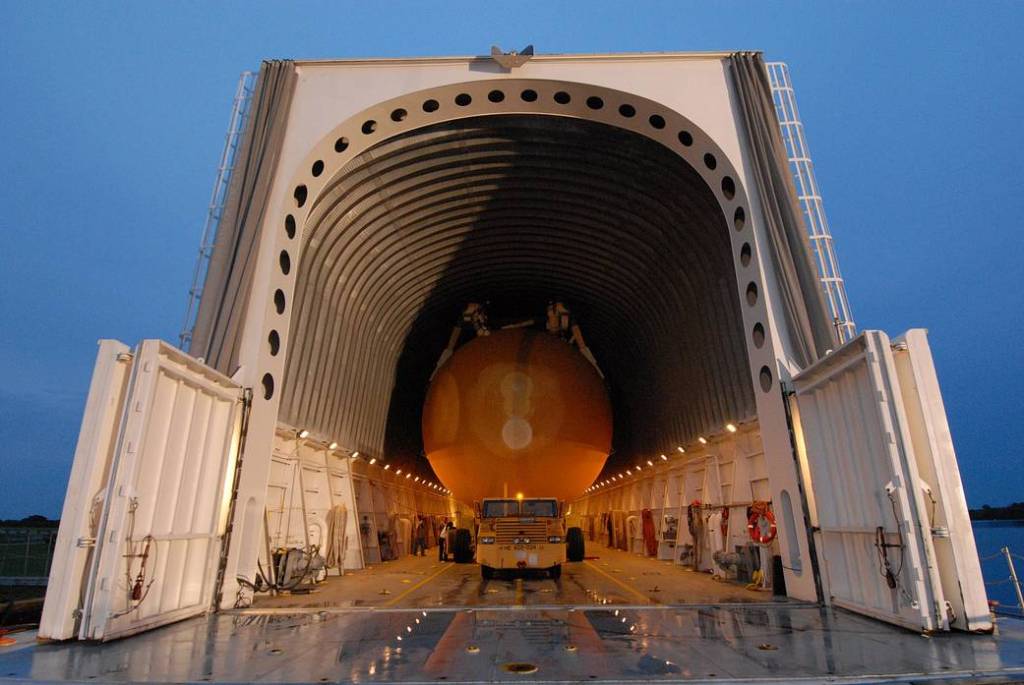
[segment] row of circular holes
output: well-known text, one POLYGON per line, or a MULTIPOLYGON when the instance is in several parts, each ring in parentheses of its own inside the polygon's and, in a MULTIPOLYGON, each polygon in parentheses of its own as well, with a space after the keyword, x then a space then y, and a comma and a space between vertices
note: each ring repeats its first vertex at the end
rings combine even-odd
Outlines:
MULTIPOLYGON (((735 197, 736 188, 734 180, 729 176, 724 176, 721 182, 722 193, 730 200, 735 197)), ((295 187, 294 198, 299 209, 304 205, 308 197, 308 187, 303 184, 295 187)), ((761 388, 766 392, 771 389, 772 381, 771 370, 764 365, 760 372, 761 388)), ((758 297, 757 285, 752 281, 747 285, 746 296, 749 307, 756 305, 758 297)), ((736 208, 733 219, 735 228, 738 232, 745 227, 745 210, 741 207, 736 208)), ((272 374, 266 373, 263 378, 265 400, 273 396, 274 381, 272 374)), ((758 322, 753 329, 753 340, 758 349, 764 344, 764 328, 758 322)), ((268 340, 273 357, 279 352, 280 338, 276 330, 271 330, 268 340)), ((286 305, 284 293, 279 288, 274 295, 275 309, 282 315, 286 305)), ((290 271, 290 258, 287 250, 282 250, 279 260, 282 272, 287 276, 290 271)), ((667 123, 661 115, 653 114, 647 120, 654 129, 663 129, 667 123)), ((604 106, 603 98, 592 96, 585 101, 591 110, 601 110, 604 106)), ((619 114, 627 119, 636 115, 636 109, 627 103, 619 106, 619 114)), ((437 100, 429 99, 422 104, 422 110, 430 114, 441 108, 437 100)), ((296 231, 294 216, 288 215, 286 219, 286 232, 289 239, 293 239, 296 231)), ((395 122, 402 122, 409 113, 404 108, 397 108, 391 112, 390 118, 395 122)), ((693 145, 693 135, 684 129, 677 136, 681 144, 688 147, 693 145)), ((466 93, 461 93, 454 98, 455 104, 461 107, 471 105, 472 97, 466 93)), ((535 102, 538 98, 537 91, 525 88, 519 96, 526 102, 535 102)), ((376 132, 377 122, 371 119, 364 122, 361 129, 365 136, 376 132)), ((712 153, 704 153, 703 162, 710 171, 717 168, 717 160, 712 153)), ((487 99, 493 103, 500 103, 506 98, 502 90, 491 90, 487 99)), ((563 105, 571 102, 571 97, 566 91, 557 91, 553 97, 556 102, 563 105)), ((320 177, 325 167, 323 160, 315 160, 310 171, 314 177, 320 177)), ((749 242, 744 244, 740 257, 744 267, 748 265, 751 257, 749 242)), ((340 153, 347 149, 349 142, 347 138, 341 137, 335 141, 335 150, 340 153)))

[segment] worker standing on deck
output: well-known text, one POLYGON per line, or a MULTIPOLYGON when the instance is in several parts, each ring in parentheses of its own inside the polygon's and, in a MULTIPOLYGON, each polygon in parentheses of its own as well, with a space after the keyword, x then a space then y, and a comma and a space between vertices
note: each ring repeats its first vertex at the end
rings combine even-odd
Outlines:
POLYGON ((445 518, 439 536, 439 561, 443 562, 447 562, 447 544, 449 535, 449 531, 454 527, 449 518, 445 518))
POLYGON ((426 552, 426 525, 422 516, 419 516, 415 527, 412 554, 415 556, 418 552, 421 556, 425 556, 426 552))

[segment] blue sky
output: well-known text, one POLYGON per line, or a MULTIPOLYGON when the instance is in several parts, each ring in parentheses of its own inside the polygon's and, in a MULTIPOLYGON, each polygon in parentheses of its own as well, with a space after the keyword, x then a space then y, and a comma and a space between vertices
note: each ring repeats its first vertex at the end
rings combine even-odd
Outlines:
POLYGON ((755 49, 789 63, 857 323, 896 334, 914 325, 929 329, 970 504, 1023 501, 1024 384, 1024 269, 1022 265, 1024 54, 1018 45, 1024 2, 916 3, 583 2, 75 3, 0 1, 2 103, 0 107, 0 284, 0 517, 59 513, 98 338, 111 337, 133 343, 148 336, 177 340, 202 222, 238 75, 264 58, 485 54, 493 42, 511 49, 534 43, 540 52, 580 52, 755 49))

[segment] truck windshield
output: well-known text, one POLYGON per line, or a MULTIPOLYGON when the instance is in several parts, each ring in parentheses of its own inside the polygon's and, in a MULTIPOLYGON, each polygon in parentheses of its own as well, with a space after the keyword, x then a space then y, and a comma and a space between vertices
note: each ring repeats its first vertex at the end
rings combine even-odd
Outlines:
POLYGON ((512 499, 507 500, 491 500, 483 502, 482 513, 483 517, 488 518, 515 516, 519 515, 519 501, 512 499))
POLYGON ((554 500, 524 500, 522 503, 522 516, 555 517, 557 514, 557 502, 554 500))

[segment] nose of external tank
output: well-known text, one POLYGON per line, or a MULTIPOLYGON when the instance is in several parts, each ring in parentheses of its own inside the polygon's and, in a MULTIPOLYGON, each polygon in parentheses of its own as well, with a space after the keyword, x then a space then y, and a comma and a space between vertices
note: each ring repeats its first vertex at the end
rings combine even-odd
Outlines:
POLYGON ((424 405, 422 428, 426 455, 441 481, 462 502, 524 493, 529 496, 571 499, 582 493, 600 473, 611 447, 612 415, 606 388, 598 373, 572 345, 553 335, 527 329, 510 329, 479 337, 460 348, 435 376, 424 405))

